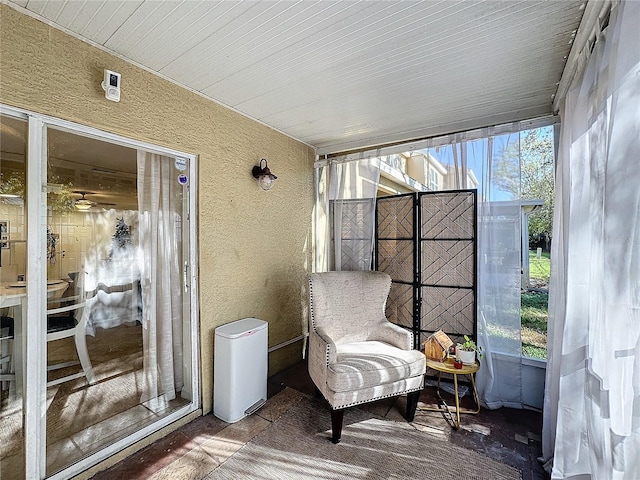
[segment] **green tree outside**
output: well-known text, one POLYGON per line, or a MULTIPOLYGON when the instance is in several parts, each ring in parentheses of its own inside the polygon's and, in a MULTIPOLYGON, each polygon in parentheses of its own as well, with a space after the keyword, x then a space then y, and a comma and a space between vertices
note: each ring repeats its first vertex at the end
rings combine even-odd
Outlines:
POLYGON ((545 127, 521 132, 520 137, 520 142, 511 143, 500 152, 496 164, 496 183, 502 188, 512 193, 516 197, 524 200, 543 199, 544 205, 529 216, 529 241, 533 240, 537 234, 545 234, 551 237, 553 216, 554 198, 554 160, 553 127, 545 127))

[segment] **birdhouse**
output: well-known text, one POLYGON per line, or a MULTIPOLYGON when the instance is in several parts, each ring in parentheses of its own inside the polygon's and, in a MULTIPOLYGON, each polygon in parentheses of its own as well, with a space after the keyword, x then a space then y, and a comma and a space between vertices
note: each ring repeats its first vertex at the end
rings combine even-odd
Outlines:
POLYGON ((434 333, 423 342, 424 352, 426 357, 431 360, 443 362, 447 357, 449 349, 453 344, 453 341, 441 330, 434 333))

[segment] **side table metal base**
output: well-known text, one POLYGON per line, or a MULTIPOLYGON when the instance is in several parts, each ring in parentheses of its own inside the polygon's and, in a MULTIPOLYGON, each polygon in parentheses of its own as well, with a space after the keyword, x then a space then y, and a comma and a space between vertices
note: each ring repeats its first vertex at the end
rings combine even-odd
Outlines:
POLYGON ((432 368, 438 372, 438 380, 436 393, 440 404, 437 408, 429 407, 418 407, 423 411, 430 411, 441 412, 446 421, 457 431, 460 427, 460 414, 477 414, 480 410, 480 404, 474 378, 474 374, 479 370, 479 363, 476 359, 475 365, 463 365, 462 369, 456 369, 453 363, 453 359, 449 358, 444 362, 440 362, 427 360, 427 368, 432 368), (458 375, 465 375, 469 377, 471 381, 474 402, 476 406, 476 410, 470 409, 461 409, 459 402, 458 389, 458 375), (440 391, 441 373, 448 373, 453 375, 454 385, 455 408, 448 406, 442 397, 440 391))

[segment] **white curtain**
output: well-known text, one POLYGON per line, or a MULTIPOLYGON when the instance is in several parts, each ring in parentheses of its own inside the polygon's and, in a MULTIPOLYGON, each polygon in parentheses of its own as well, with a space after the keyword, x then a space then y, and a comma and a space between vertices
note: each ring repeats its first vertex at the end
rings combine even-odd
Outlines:
POLYGON ((606 32, 599 37, 583 74, 576 77, 564 101, 559 163, 556 174, 556 210, 552 251, 553 267, 550 291, 549 350, 550 354, 546 381, 543 435, 543 455, 553 458, 552 479, 638 480, 640 473, 640 168, 640 1, 626 1, 614 7, 606 32))
POLYGON ((139 243, 142 299, 143 349, 144 375, 145 381, 142 399, 152 409, 163 408, 183 387, 183 299, 183 290, 181 270, 182 246, 182 186, 177 182, 173 158, 138 150, 139 243))
POLYGON ((485 156, 479 178, 482 195, 478 207, 478 327, 479 343, 484 346, 484 358, 482 367, 477 376, 478 388, 483 404, 490 408, 510 407, 521 408, 529 401, 523 397, 522 378, 522 353, 520 304, 522 244, 522 234, 529 236, 527 232, 522 232, 521 182, 520 131, 522 127, 514 123, 512 132, 500 134, 491 131, 486 139, 485 156))
MULTIPOLYGON (((478 326, 479 344, 483 345, 484 355, 481 371, 476 375, 478 390, 483 404, 489 408, 509 407, 514 408, 521 408, 529 401, 523 397, 520 300, 521 278, 521 222, 522 210, 519 201, 488 201, 479 202, 477 282, 478 286, 478 326)), ((483 173, 483 182, 487 181, 490 173, 483 173)))
POLYGON ((477 275, 477 299, 478 343, 483 349, 484 356, 476 381, 482 404, 489 408, 511 407, 521 408, 532 402, 523 391, 520 301, 522 257, 522 242, 521 163, 520 139, 522 130, 533 127, 533 123, 516 123, 433 139, 434 146, 428 148, 427 154, 442 164, 453 178, 445 179, 445 189, 478 188, 477 275))
POLYGON ((366 157, 353 160, 342 158, 334 158, 323 164, 317 169, 318 195, 316 206, 316 225, 325 225, 324 232, 318 228, 318 234, 322 237, 317 239, 316 245, 322 245, 323 253, 316 256, 323 260, 317 262, 316 267, 320 270, 368 270, 372 269, 375 222, 375 202, 380 176, 379 159, 366 157))

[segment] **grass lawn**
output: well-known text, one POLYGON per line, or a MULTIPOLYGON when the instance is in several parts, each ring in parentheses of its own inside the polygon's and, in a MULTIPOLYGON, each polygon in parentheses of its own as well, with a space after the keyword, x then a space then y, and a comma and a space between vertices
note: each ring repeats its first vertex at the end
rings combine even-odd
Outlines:
POLYGON ((523 356, 543 359, 547 359, 547 349, 546 345, 548 312, 548 293, 532 292, 521 293, 521 328, 523 356))
POLYGON ((530 278, 535 280, 538 281, 542 281, 548 284, 550 276, 550 254, 546 252, 542 252, 541 258, 539 260, 537 257, 536 251, 529 250, 530 278))
MULTIPOLYGON (((548 292, 543 292, 530 291, 521 293, 521 328, 523 356, 527 357, 543 359, 547 359, 547 349, 546 345, 547 333, 548 307, 548 292)), ((535 251, 529 251, 530 269, 530 276, 534 285, 548 285, 550 274, 550 262, 549 253, 543 252, 541 258, 537 260, 535 251)))

